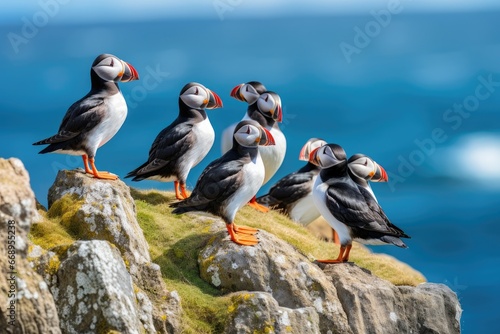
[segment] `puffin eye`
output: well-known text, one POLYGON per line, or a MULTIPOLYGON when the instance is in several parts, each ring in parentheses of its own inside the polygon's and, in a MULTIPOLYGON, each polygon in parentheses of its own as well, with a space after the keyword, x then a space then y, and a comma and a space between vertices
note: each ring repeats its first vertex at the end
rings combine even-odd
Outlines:
POLYGON ((367 166, 368 160, 365 160, 364 165, 365 166, 367 166))
POLYGON ((113 67, 114 66, 114 62, 112 57, 110 63, 109 67, 110 66, 113 67))
POLYGON ((245 87, 246 92, 250 91, 249 90, 249 88, 247 84, 245 87))
POLYGON ((265 100, 267 102, 269 98, 269 95, 266 95, 265 100))
POLYGON ((250 134, 251 130, 250 131, 250 126, 248 126, 247 129, 246 133, 249 134, 250 134))
POLYGON ((199 94, 199 91, 197 86, 194 94, 197 95, 199 94))

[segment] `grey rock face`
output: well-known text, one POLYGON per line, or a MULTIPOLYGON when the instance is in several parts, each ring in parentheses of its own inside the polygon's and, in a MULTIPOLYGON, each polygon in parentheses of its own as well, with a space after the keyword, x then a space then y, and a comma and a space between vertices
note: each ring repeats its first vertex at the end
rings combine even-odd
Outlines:
POLYGON ((96 240, 104 240, 117 247, 131 276, 139 307, 136 315, 141 321, 146 332, 173 333, 179 332, 181 327, 180 320, 182 312, 179 297, 176 292, 169 292, 162 278, 159 266, 151 262, 147 242, 137 221, 135 203, 130 193, 130 188, 119 180, 112 181, 96 179, 79 171, 60 171, 49 191, 49 214, 60 214, 63 224, 81 239, 96 240), (151 324, 150 318, 152 318, 153 326, 151 324))
MULTIPOLYGON (((295 250, 292 246, 264 231, 259 231, 259 244, 253 247, 241 247, 229 241, 226 233, 219 233, 199 254, 199 264, 202 278, 218 288, 232 292, 249 291, 251 303, 245 302, 242 311, 232 317, 231 328, 242 331, 256 321, 249 310, 253 304, 269 310, 274 303, 268 299, 257 295, 256 291, 267 292, 278 305, 295 311, 308 307, 319 316, 319 333, 460 333, 460 324, 461 308, 455 293, 443 285, 426 283, 416 287, 402 286, 398 287, 374 276, 369 271, 348 263, 323 266, 324 271, 295 250), (237 328, 235 319, 244 324, 237 328)), ((272 317, 273 312, 267 311, 265 320, 276 325, 276 316, 272 317)))
POLYGON ((7 333, 60 333, 58 316, 53 298, 43 278, 31 268, 27 259, 28 240, 27 236, 33 219, 37 216, 35 197, 31 189, 28 174, 20 160, 13 158, 6 160, 0 158, 0 266, 2 273, 0 280, 0 328, 7 333), (15 273, 7 275, 10 271, 15 273))
POLYGON ((61 170, 58 174, 54 183, 49 190, 48 196, 49 212, 58 211, 59 207, 64 208, 71 207, 71 210, 66 210, 64 223, 80 238, 106 240, 118 247, 125 259, 130 273, 134 276, 139 277, 139 268, 142 264, 151 262, 148 250, 148 246, 136 218, 136 211, 134 201, 130 194, 130 189, 120 180, 112 181, 96 179, 82 172, 61 170))
MULTIPOLYGON (((132 280, 121 257, 120 252, 105 241, 95 240, 93 241, 78 241, 72 244, 64 254, 57 275, 57 284, 51 287, 55 297, 61 321, 61 327, 65 333, 88 333, 105 332, 113 330, 123 333, 141 333, 141 324, 139 320, 132 280)), ((151 317, 146 325, 153 329, 151 317)))
POLYGON ((384 280, 377 278, 367 271, 352 264, 328 265, 325 269, 325 274, 331 276, 337 289, 338 297, 347 313, 350 325, 354 332, 361 333, 460 333, 460 324, 461 308, 455 293, 444 285, 427 283, 415 287, 403 286, 398 287, 384 280))
POLYGON ((231 299, 232 303, 230 310, 230 321, 225 330, 226 334, 265 333, 273 333, 280 334, 284 333, 307 334, 314 334, 320 332, 318 315, 313 307, 292 309, 280 307, 278 303, 269 293, 259 292, 240 292, 233 294, 231 299))
POLYGON ((294 309, 308 307, 313 307, 318 314, 320 322, 320 330, 325 333, 330 330, 334 333, 351 333, 346 314, 337 296, 336 288, 322 270, 312 263, 303 255, 298 252, 289 244, 264 231, 259 231, 259 244, 252 247, 242 247, 228 240, 226 232, 218 233, 212 243, 208 244, 200 253, 198 261, 200 266, 200 273, 203 279, 215 286, 233 292, 245 290, 268 292, 283 307, 294 309))

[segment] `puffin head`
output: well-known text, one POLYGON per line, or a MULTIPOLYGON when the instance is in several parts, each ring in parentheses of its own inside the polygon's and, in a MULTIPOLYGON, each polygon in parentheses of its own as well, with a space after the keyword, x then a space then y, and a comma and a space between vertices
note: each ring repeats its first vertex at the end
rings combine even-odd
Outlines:
POLYGON ((252 104, 256 102, 261 94, 265 92, 266 90, 265 86, 261 83, 257 81, 249 81, 249 82, 238 85, 234 87, 231 91, 230 96, 238 100, 246 102, 249 104, 252 104))
POLYGON ((260 112, 265 116, 274 120, 278 122, 282 122, 282 110, 281 99, 279 95, 271 91, 266 91, 260 95, 257 101, 257 105, 260 112))
POLYGON ((299 154, 299 160, 306 161, 310 160, 309 159, 310 153, 317 148, 318 148, 327 144, 327 142, 321 139, 317 138, 310 138, 305 144, 302 148, 299 154))
POLYGON ((139 75, 135 68, 130 64, 120 59, 113 55, 109 54, 100 54, 94 61, 92 65, 91 70, 95 72, 99 78, 105 81, 110 82, 126 82, 140 79, 139 78, 139 75))
POLYGON ((377 182, 388 182, 388 177, 386 171, 371 158, 363 154, 355 154, 349 158, 348 163, 348 167, 352 173, 360 178, 364 179, 368 181, 377 182))
POLYGON ((275 145, 274 139, 270 132, 255 121, 251 120, 246 120, 238 123, 236 127, 233 135, 236 142, 241 146, 245 147, 249 147, 266 146, 275 145))
POLYGON ((190 82, 183 87, 180 93, 179 99, 186 105, 191 108, 198 109, 212 109, 221 108, 223 105, 222 101, 218 95, 214 92, 200 84, 195 82, 190 82))
POLYGON ((333 167, 337 165, 342 164, 347 162, 346 154, 343 148, 336 144, 328 144, 312 150, 309 157, 309 162, 310 162, 322 168, 328 168, 333 167))

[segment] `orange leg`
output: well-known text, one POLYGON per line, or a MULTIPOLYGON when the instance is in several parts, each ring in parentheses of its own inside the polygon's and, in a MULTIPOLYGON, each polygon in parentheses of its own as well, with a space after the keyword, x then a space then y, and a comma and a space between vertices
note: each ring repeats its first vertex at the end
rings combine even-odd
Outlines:
POLYGON ((264 213, 269 212, 270 209, 269 208, 258 203, 257 204, 256 197, 255 195, 249 202, 248 205, 259 211, 264 212, 264 213))
POLYGON ((183 200, 188 198, 189 197, 186 192, 185 184, 178 181, 174 181, 174 186, 176 199, 179 200, 183 200))
POLYGON ((258 231, 259 230, 251 227, 241 225, 239 226, 233 223, 233 228, 234 232, 238 234, 253 235, 257 233, 258 231))
POLYGON ((347 262, 348 260, 350 251, 352 247, 352 245, 348 245, 346 246, 342 246, 340 247, 340 251, 338 256, 337 259, 331 259, 333 260, 328 259, 322 260, 316 260, 317 262, 324 263, 338 263, 347 262))
POLYGON ((107 172, 103 171, 99 172, 96 168, 94 162, 94 158, 89 158, 90 165, 92 169, 92 174, 93 174, 95 178, 102 179, 114 180, 118 179, 118 176, 114 174, 107 172))
POLYGON ((93 173, 88 164, 88 156, 84 154, 83 156, 82 154, 83 164, 84 162, 85 172, 88 174, 93 174, 93 173))
POLYGON ((175 195, 177 200, 181 200, 185 199, 181 196, 181 194, 179 190, 179 183, 178 181, 174 181, 174 185, 175 195))
POLYGON ((233 229, 233 224, 226 224, 226 227, 232 241, 236 243, 236 244, 248 246, 256 245, 258 243, 258 239, 255 236, 251 235, 237 235, 233 229))
POLYGON ((340 245, 340 240, 337 233, 336 232, 332 227, 332 240, 336 245, 340 245))
POLYGON ((180 182, 180 188, 181 194, 184 198, 182 199, 186 199, 190 196, 188 196, 186 191, 186 187, 185 183, 180 182))

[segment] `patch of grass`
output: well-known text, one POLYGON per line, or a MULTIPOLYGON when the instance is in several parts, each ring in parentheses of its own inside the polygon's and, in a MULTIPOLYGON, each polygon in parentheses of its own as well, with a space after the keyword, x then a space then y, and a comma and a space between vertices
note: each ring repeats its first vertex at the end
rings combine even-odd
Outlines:
POLYGON ((68 233, 64 227, 60 224, 59 219, 53 218, 49 218, 46 213, 46 212, 42 210, 38 210, 41 217, 41 219, 32 225, 30 231, 29 238, 34 244, 38 245, 44 249, 48 250, 53 247, 60 245, 71 244, 75 239, 68 233))
POLYGON ((207 222, 188 215, 172 215, 169 205, 175 198, 171 193, 152 191, 140 191, 134 190, 133 195, 135 197, 139 223, 148 242, 152 260, 161 267, 162 274, 169 289, 179 292, 184 313, 183 324, 183 333, 218 333, 223 331, 226 322, 227 312, 230 302, 229 298, 222 296, 221 292, 202 280, 199 275, 197 260, 199 251, 205 246, 212 235, 208 232, 210 226, 207 222))

